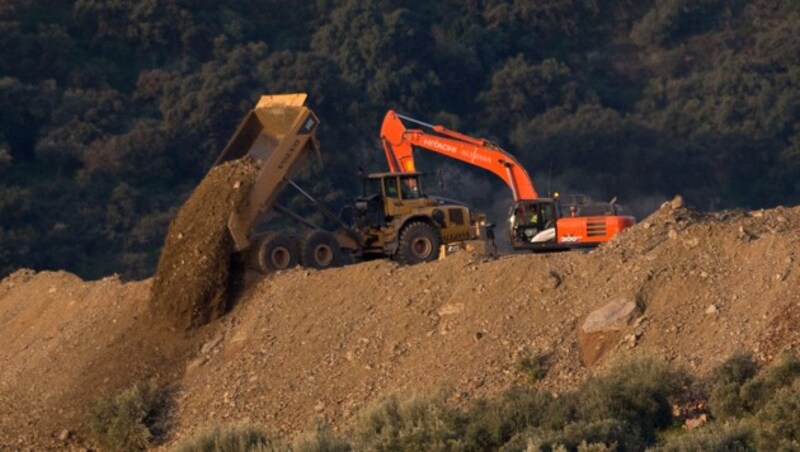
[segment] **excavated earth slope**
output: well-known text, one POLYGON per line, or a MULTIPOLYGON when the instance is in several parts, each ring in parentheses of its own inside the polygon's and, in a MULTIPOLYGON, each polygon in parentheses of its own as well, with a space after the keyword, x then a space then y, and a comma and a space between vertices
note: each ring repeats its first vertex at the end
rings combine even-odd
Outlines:
POLYGON ((244 290, 230 314, 184 338, 162 342, 162 347, 136 352, 136 319, 146 305, 149 281, 125 284, 112 279, 84 283, 70 274, 20 271, 0 282, 0 357, 0 448, 79 446, 85 444, 78 428, 79 414, 91 401, 137 379, 151 377, 173 385, 175 405, 171 442, 208 425, 247 419, 287 433, 306 428, 313 418, 323 418, 336 427, 346 427, 357 411, 380 396, 399 391, 425 391, 446 385, 461 402, 495 394, 513 384, 526 384, 526 377, 517 370, 518 355, 525 349, 548 355, 549 373, 537 385, 559 392, 574 387, 614 357, 629 354, 656 355, 704 374, 736 350, 749 350, 766 363, 781 349, 800 346, 799 310, 800 207, 748 212, 698 214, 675 202, 662 208, 608 244, 592 252, 507 256, 490 261, 461 252, 436 263, 403 268, 383 260, 323 271, 296 269, 267 276, 244 290), (624 337, 593 369, 581 365, 576 332, 588 313, 618 298, 638 302, 644 313, 622 333, 624 337), (65 443, 57 438, 66 428, 71 433, 65 443))

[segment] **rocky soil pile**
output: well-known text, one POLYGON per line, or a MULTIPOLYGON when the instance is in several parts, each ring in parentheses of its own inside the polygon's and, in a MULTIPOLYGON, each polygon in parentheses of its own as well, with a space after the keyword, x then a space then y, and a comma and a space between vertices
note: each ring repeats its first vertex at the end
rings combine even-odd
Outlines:
POLYGON ((0 282, 0 355, 0 448, 37 448, 85 444, 77 422, 79 412, 90 401, 140 378, 154 377, 172 385, 175 405, 171 441, 177 441, 208 425, 247 420, 287 433, 306 428, 313 418, 322 418, 338 428, 346 427, 356 412, 384 394, 446 388, 462 403, 499 392, 514 384, 531 384, 519 365, 522 356, 544 356, 548 372, 535 384, 558 393, 570 389, 618 357, 635 354, 656 355, 703 375, 736 350, 752 351, 761 362, 768 362, 782 349, 800 347, 800 272, 800 207, 747 212, 697 213, 675 200, 596 251, 535 255, 513 255, 491 260, 461 252, 435 263, 402 268, 389 261, 374 261, 323 271, 296 269, 269 275, 245 289, 230 313, 199 330, 179 344, 144 340, 132 329, 133 319, 146 314, 149 281, 125 284, 113 279, 85 283, 69 274, 20 272, 0 282), (577 334, 589 314, 617 299, 640 307, 592 367, 583 365, 577 334), (70 433, 64 442, 57 438, 65 429, 70 433), (141 359, 150 365, 131 365, 141 359))
POLYGON ((244 203, 257 175, 258 166, 254 159, 242 158, 214 167, 196 188, 170 225, 151 290, 150 303, 156 315, 181 329, 194 328, 218 317, 225 312, 228 301, 227 293, 229 287, 231 256, 234 250, 232 240, 227 229, 227 223, 232 213, 244 203))
POLYGON ((69 445, 85 444, 79 434, 84 416, 96 399, 116 393, 139 379, 152 379, 165 386, 181 380, 186 361, 197 351, 193 340, 167 332, 153 323, 146 303, 150 282, 124 283, 114 276, 91 282, 86 282, 71 274, 63 272, 34 272, 30 270, 20 270, 0 281, 0 427, 0 450, 60 450, 69 445))

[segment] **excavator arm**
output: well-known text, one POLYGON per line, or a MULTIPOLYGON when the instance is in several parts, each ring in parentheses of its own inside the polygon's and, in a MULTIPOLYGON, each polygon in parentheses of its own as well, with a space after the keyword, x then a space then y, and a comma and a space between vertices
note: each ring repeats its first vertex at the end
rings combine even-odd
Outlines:
POLYGON ((512 190, 514 201, 537 199, 538 195, 526 170, 512 155, 485 139, 474 138, 446 128, 440 125, 432 125, 400 115, 390 109, 385 116, 381 130, 381 138, 391 172, 416 172, 412 148, 417 147, 441 154, 490 171, 502 179, 512 190), (429 128, 434 133, 427 133, 419 129, 406 129, 404 120, 429 128))
POLYGON ((433 125, 400 115, 390 110, 385 116, 381 130, 381 138, 391 172, 407 173, 416 171, 413 153, 415 147, 435 152, 490 171, 502 179, 512 191, 514 200, 510 225, 509 233, 514 249, 561 250, 584 246, 593 246, 609 240, 615 235, 635 222, 634 217, 604 214, 596 216, 577 216, 573 210, 569 217, 562 216, 557 193, 555 198, 540 198, 537 194, 529 175, 522 165, 510 154, 487 140, 468 136, 439 125, 433 125), (426 127, 430 132, 417 129, 407 129, 403 121, 426 127))

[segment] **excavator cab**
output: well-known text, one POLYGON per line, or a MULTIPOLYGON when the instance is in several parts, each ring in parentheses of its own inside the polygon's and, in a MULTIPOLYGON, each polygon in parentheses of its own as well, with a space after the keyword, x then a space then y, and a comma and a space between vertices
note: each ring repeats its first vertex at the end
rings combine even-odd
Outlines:
POLYGON ((559 200, 552 198, 538 198, 533 200, 518 201, 512 205, 509 215, 509 233, 512 244, 546 244, 555 242, 556 234, 556 223, 561 214, 559 200))

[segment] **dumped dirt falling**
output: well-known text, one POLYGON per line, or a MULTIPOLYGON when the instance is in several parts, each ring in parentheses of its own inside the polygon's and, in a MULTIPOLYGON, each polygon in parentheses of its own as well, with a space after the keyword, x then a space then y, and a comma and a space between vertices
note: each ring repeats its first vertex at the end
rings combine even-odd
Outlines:
POLYGON ((181 208, 169 228, 150 294, 150 307, 156 316, 181 329, 190 329, 207 323, 224 313, 227 305, 227 291, 230 274, 230 257, 234 250, 232 240, 227 229, 227 222, 231 214, 244 203, 257 175, 258 164, 248 157, 228 162, 213 168, 197 187, 181 208))

